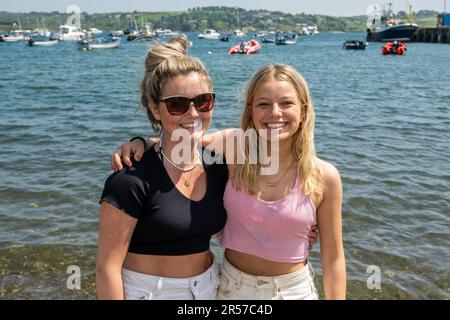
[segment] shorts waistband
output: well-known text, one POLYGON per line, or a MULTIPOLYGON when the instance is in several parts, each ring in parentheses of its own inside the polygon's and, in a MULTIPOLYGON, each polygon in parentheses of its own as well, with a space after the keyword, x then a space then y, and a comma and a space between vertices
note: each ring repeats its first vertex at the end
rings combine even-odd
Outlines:
POLYGON ((314 277, 314 272, 311 265, 307 262, 304 267, 294 272, 285 275, 277 276, 257 276, 245 273, 241 271, 235 267, 224 257, 223 264, 223 272, 228 273, 231 277, 235 279, 239 282, 247 285, 254 286, 266 286, 287 287, 292 285, 293 281, 300 282, 308 280, 310 277, 314 277))
POLYGON ((139 286, 149 286, 156 285, 159 287, 163 286, 170 287, 188 288, 192 284, 196 285, 197 282, 201 282, 212 279, 216 275, 218 274, 218 267, 215 261, 207 270, 200 274, 195 276, 184 278, 178 278, 164 277, 136 272, 122 267, 122 275, 124 282, 130 283, 133 282, 139 282, 139 286))

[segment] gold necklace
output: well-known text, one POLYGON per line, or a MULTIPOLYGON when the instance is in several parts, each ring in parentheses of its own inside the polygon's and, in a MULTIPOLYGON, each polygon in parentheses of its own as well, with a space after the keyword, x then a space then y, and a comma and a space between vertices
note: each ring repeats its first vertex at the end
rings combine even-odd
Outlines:
POLYGON ((191 171, 201 164, 201 158, 199 153, 197 149, 196 152, 196 159, 194 165, 186 169, 181 167, 177 165, 164 153, 162 145, 162 138, 160 141, 159 148, 159 152, 162 156, 163 158, 167 160, 167 162, 180 171, 184 173, 184 172, 188 172, 191 171))
POLYGON ((187 189, 190 185, 190 180, 193 174, 194 170, 197 166, 202 165, 201 158, 198 151, 198 149, 196 153, 196 163, 191 167, 187 169, 182 168, 173 163, 169 157, 165 155, 163 151, 162 144, 162 138, 160 141, 158 153, 159 153, 161 161, 163 162, 163 159, 166 159, 169 164, 170 164, 179 171, 181 172, 181 178, 183 174, 183 173, 190 172, 189 179, 184 179, 183 177, 184 183, 184 185, 187 189))
POLYGON ((194 170, 191 170, 190 174, 188 179, 184 179, 184 185, 187 189, 190 185, 190 180, 193 174, 194 170))
POLYGON ((295 162, 296 161, 293 161, 290 166, 286 169, 282 176, 275 182, 273 182, 267 181, 266 183, 267 187, 274 188, 276 188, 277 187, 279 183, 283 178, 289 170, 292 167, 295 162))

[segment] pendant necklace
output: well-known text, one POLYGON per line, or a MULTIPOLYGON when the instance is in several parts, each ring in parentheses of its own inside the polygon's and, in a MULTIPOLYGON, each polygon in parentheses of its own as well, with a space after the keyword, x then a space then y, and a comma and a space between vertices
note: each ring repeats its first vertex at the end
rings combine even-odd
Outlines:
POLYGON ((283 178, 289 170, 293 165, 295 162, 294 160, 288 168, 287 168, 283 174, 277 181, 273 182, 267 181, 266 183, 267 187, 274 188, 276 188, 277 187, 279 183, 283 178))
POLYGON ((192 176, 194 170, 197 166, 201 164, 200 160, 200 156, 198 150, 196 150, 196 159, 195 164, 191 167, 187 168, 183 168, 177 165, 164 153, 162 145, 162 139, 161 139, 159 144, 160 150, 159 148, 159 152, 167 162, 179 171, 183 173, 190 172, 189 178, 188 179, 184 179, 184 185, 187 189, 190 185, 190 180, 192 176))

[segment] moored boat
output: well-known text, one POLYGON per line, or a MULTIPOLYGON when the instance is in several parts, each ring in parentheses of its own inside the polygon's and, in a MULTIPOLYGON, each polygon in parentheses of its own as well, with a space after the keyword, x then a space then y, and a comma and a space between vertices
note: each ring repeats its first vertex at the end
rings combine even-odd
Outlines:
POLYGON ((261 43, 275 43, 276 39, 275 41, 275 38, 268 37, 264 36, 261 41, 263 42, 261 43))
POLYGON ((343 43, 343 49, 348 50, 365 50, 367 43, 363 41, 357 40, 348 40, 343 43))
POLYGON ((16 42, 24 40, 24 36, 23 33, 15 32, 13 32, 8 35, 6 35, 0 36, 0 42, 16 42))
POLYGON ((37 40, 36 40, 31 37, 28 38, 27 44, 30 46, 42 46, 47 47, 55 45, 59 42, 57 39, 53 40, 49 40, 48 38, 44 40, 39 39, 37 40))
POLYGON ((119 48, 120 44, 120 39, 110 40, 106 40, 100 39, 96 41, 92 41, 84 40, 78 42, 79 48, 82 51, 98 50, 119 48))
POLYGON ((78 41, 84 37, 84 33, 77 27, 72 25, 65 24, 67 25, 64 25, 60 26, 60 36, 59 40, 68 41, 78 41))
POLYGON ((236 53, 249 55, 255 53, 259 51, 261 47, 260 43, 256 40, 253 39, 249 41, 243 42, 232 47, 228 49, 228 54, 236 54, 236 53))
POLYGON ((368 19, 367 24, 367 41, 372 42, 379 41, 377 42, 396 41, 408 41, 419 27, 413 23, 410 17, 407 22, 401 22, 393 18, 392 3, 389 3, 389 8, 381 10, 381 8, 377 5, 370 6, 367 10, 368 19))
POLYGON ((278 45, 291 45, 296 44, 297 37, 296 34, 294 34, 290 36, 287 34, 280 34, 276 36, 275 40, 275 44, 278 45))
POLYGON ((392 42, 389 42, 385 45, 382 48, 382 54, 385 55, 402 55, 406 54, 407 49, 406 44, 405 42, 401 42, 396 41, 392 42))
POLYGON ((204 32, 199 34, 198 37, 200 39, 205 39, 218 40, 220 37, 220 35, 216 30, 212 29, 206 29, 204 32))

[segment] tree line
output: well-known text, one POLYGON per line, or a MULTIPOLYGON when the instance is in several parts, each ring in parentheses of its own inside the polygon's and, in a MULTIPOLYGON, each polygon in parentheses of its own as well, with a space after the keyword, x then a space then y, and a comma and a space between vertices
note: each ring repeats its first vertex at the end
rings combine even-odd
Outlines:
MULTIPOLYGON (((154 28, 170 29, 185 32, 202 31, 209 28, 224 32, 239 29, 246 31, 271 30, 284 31, 299 31, 303 25, 315 25, 323 32, 331 31, 350 32, 364 32, 366 28, 366 16, 339 17, 301 13, 292 14, 279 11, 257 10, 248 10, 234 7, 213 6, 209 7, 195 7, 185 11, 163 12, 120 12, 95 14, 81 13, 81 22, 83 30, 94 27, 106 30, 123 30, 135 24, 139 26, 143 23, 150 22, 154 28)), ((18 29, 19 22, 23 29, 43 28, 44 24, 49 30, 58 30, 59 26, 65 23, 70 14, 57 12, 44 12, 15 13, 0 11, 0 30, 18 29)), ((414 13, 417 18, 425 18, 436 17, 437 12, 425 10, 414 13)), ((398 18, 404 16, 405 12, 398 12, 398 18)))

